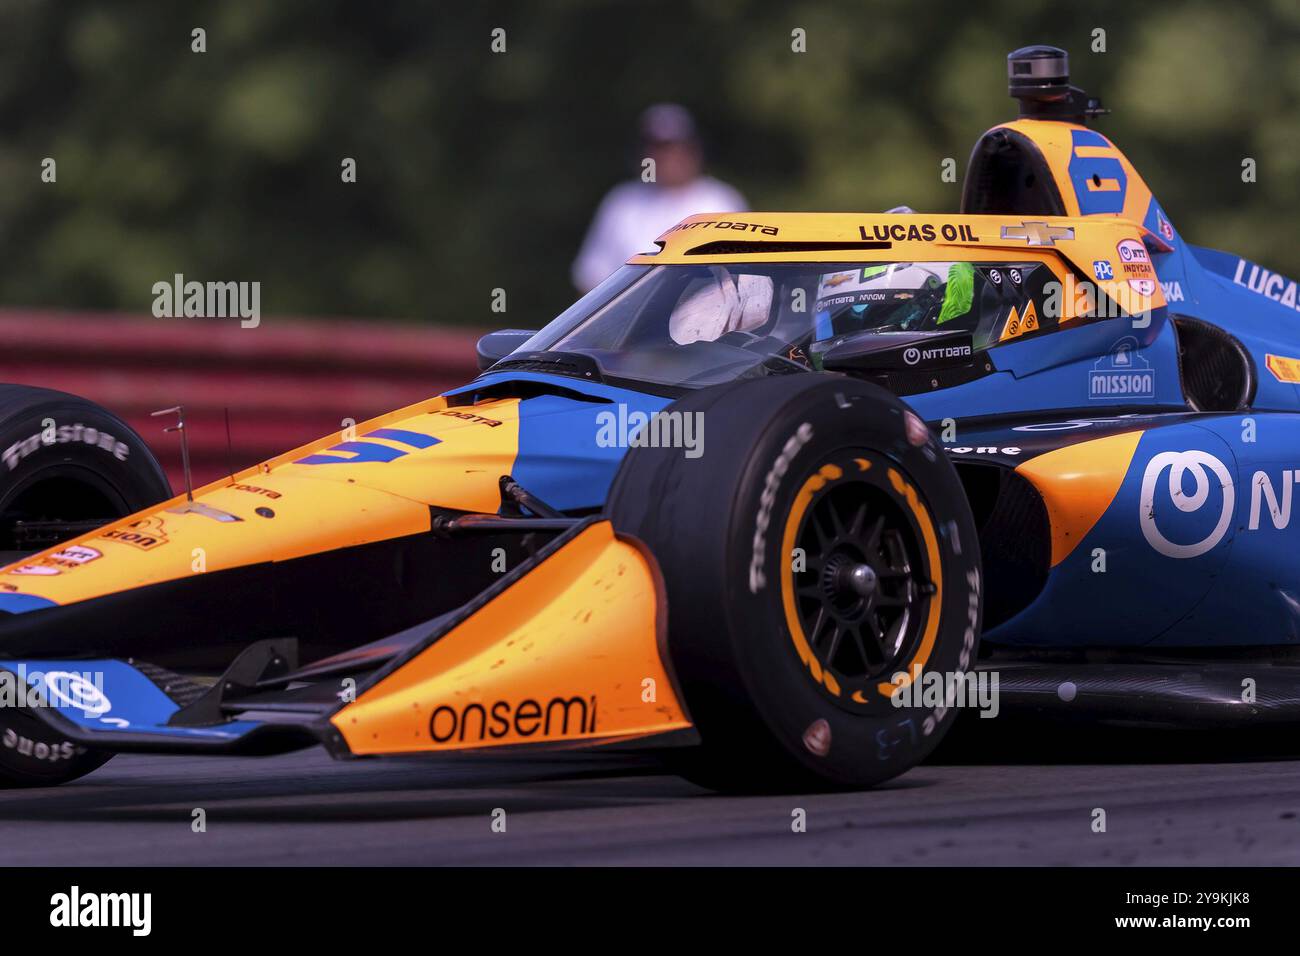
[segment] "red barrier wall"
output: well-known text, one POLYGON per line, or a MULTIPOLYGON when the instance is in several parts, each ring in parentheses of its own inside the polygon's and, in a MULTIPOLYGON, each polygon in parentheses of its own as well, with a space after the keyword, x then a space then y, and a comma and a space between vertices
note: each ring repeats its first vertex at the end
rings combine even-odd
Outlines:
POLYGON ((358 422, 460 385, 474 376, 476 332, 372 322, 264 318, 258 328, 241 329, 238 319, 162 319, 114 314, 0 309, 0 382, 36 385, 81 395, 119 414, 140 432, 168 472, 174 491, 183 489, 178 436, 161 432, 165 421, 148 413, 180 404, 185 407, 195 486, 339 429, 345 417, 358 422), (229 409, 230 449, 228 454, 223 409, 229 409))

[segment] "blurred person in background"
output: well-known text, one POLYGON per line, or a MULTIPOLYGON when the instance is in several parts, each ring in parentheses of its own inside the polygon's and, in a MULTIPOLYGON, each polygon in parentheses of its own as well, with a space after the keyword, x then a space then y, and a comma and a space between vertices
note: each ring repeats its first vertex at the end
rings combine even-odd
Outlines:
POLYGON ((616 185, 601 201, 572 269, 574 283, 582 294, 590 290, 632 256, 648 249, 657 235, 687 216, 701 212, 729 213, 747 210, 745 198, 732 187, 703 173, 703 153, 693 118, 685 108, 676 104, 660 104, 649 107, 639 119, 641 157, 653 160, 654 181, 633 180, 616 185))

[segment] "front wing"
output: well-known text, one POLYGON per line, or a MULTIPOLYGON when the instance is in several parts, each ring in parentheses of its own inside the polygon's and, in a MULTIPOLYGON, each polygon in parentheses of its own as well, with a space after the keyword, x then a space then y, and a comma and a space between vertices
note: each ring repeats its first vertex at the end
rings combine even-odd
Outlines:
POLYGON ((322 743, 336 756, 421 753, 507 747, 572 747, 651 742, 674 743, 692 740, 691 723, 670 670, 665 643, 665 599, 656 561, 638 540, 616 534, 607 519, 589 518, 564 532, 462 608, 369 645, 300 668, 293 639, 261 641, 247 648, 214 684, 204 685, 137 660, 0 660, 0 690, 65 737, 94 750, 266 754, 322 743))

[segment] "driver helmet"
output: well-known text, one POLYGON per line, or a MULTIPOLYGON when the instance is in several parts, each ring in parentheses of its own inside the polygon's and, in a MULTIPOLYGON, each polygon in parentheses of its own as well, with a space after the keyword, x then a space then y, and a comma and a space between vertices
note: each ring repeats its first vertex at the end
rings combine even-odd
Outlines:
POLYGON ((819 279, 814 307, 815 323, 814 341, 822 341, 844 333, 867 328, 889 326, 912 329, 936 327, 971 310, 974 289, 974 267, 970 262, 907 262, 876 264, 824 274, 819 279))

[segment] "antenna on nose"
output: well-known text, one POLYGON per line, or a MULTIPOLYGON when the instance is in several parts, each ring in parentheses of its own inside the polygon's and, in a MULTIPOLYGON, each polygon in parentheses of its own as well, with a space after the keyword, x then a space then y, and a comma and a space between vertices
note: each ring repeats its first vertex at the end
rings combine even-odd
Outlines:
POLYGON ((164 432, 179 432, 181 441, 182 463, 187 501, 193 501, 193 493, 188 440, 188 434, 186 430, 183 406, 177 406, 152 412, 150 417, 155 417, 172 414, 177 415, 177 424, 164 427, 164 432))

